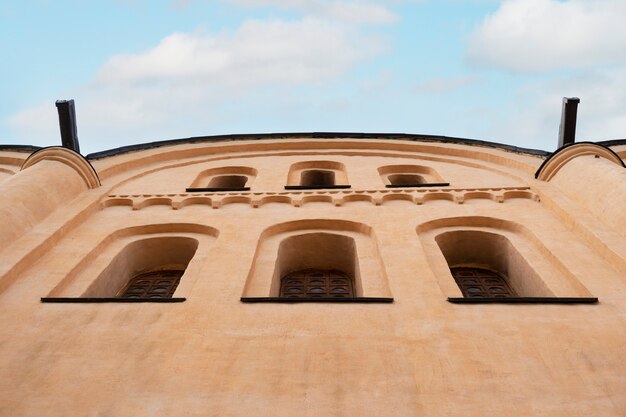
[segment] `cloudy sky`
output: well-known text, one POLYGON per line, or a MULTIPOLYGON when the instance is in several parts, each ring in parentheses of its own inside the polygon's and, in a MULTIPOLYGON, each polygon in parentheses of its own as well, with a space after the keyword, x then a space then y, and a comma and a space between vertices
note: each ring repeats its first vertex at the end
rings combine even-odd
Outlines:
POLYGON ((608 140, 626 136, 626 0, 142 0, 1 0, 0 5, 0 144, 60 145, 55 100, 75 98, 81 147, 85 153, 141 142, 215 134, 324 131, 420 133, 474 138, 548 150, 556 148, 562 96, 580 96, 578 140, 608 140))

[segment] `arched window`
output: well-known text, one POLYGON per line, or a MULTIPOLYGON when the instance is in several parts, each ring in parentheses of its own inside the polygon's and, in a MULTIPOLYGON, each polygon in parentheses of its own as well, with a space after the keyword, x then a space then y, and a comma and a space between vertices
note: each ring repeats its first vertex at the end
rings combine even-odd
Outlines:
POLYGON ((386 275, 373 230, 369 226, 359 223, 333 219, 309 219, 276 224, 265 230, 261 236, 241 299, 244 302, 393 302, 386 275))
POLYGON ((537 291, 547 292, 541 280, 507 238, 500 234, 474 230, 458 230, 443 233, 437 236, 436 240, 448 264, 449 269, 464 298, 472 298, 517 297, 518 295, 529 296, 535 295, 537 291))
POLYGON ((208 188, 220 189, 227 190, 237 190, 244 189, 248 180, 248 177, 244 175, 220 175, 212 178, 208 184, 208 188))
POLYGON ((409 186, 425 184, 427 183, 423 176, 415 174, 392 174, 387 177, 391 185, 396 186, 409 186))
POLYGON ((328 188, 337 189, 341 189, 350 188, 347 177, 345 165, 341 163, 333 161, 302 161, 291 165, 288 175, 286 189, 324 189, 328 188))
POLYGON ((257 174, 257 170, 251 167, 239 166, 231 166, 227 167, 212 168, 201 172, 186 190, 188 192, 208 192, 231 191, 249 191, 251 183, 253 182, 257 174))
POLYGON ((300 185, 306 187, 331 187, 335 185, 335 172, 328 170, 306 170, 301 172, 301 178, 300 185))
POLYGON ((354 298, 354 289, 353 280, 347 273, 337 270, 309 269, 305 269, 286 274, 281 280, 280 297, 287 298, 354 298))
POLYGON ((427 166, 411 165, 390 165, 381 167, 378 170, 382 180, 387 188, 406 187, 448 186, 450 184, 445 182, 435 169, 427 166))
POLYGON ((194 256, 198 247, 199 241, 195 238, 183 236, 165 236, 149 237, 133 241, 122 248, 84 293, 83 297, 100 298, 172 298, 189 263, 194 256))

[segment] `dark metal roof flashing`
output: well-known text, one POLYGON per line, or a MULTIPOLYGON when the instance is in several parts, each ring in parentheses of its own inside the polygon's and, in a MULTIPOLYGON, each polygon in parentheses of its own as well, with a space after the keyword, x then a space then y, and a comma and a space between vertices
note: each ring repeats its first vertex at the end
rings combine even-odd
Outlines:
POLYGON ((552 153, 542 150, 525 148, 481 140, 434 135, 427 135, 396 133, 362 133, 340 132, 306 132, 302 133, 274 133, 252 134, 239 134, 204 136, 159 141, 125 146, 89 154, 85 157, 90 160, 95 160, 131 152, 187 143, 195 143, 229 141, 246 140, 291 139, 365 139, 402 140, 426 142, 440 142, 488 147, 502 149, 508 151, 542 157, 546 157, 552 153))

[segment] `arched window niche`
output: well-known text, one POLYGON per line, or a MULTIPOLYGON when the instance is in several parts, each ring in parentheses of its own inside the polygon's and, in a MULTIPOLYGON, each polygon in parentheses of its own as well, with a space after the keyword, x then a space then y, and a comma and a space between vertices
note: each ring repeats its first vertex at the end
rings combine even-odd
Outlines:
POLYGON ((199 267, 205 259, 208 248, 218 234, 217 230, 208 226, 193 224, 162 224, 156 225, 134 226, 114 232, 105 238, 74 265, 65 277, 42 301, 61 302, 137 301, 183 301, 189 293, 194 281, 201 273, 199 267))
POLYGON ((241 300, 245 302, 303 302, 316 301, 359 302, 391 302, 392 300, 385 272, 373 232, 368 226, 354 222, 334 220, 311 220, 290 222, 273 226, 262 233, 246 283, 241 300))
POLYGON ((344 164, 332 161, 303 161, 291 165, 288 175, 287 184, 284 189, 343 189, 350 188, 344 164))
POLYGON ((353 237, 337 234, 321 232, 291 236, 280 242, 276 264, 271 285, 280 287, 277 292, 275 288, 270 291, 280 297, 295 298, 304 298, 355 297, 362 292, 361 282, 356 245, 353 237))
POLYGON ((562 303, 579 302, 584 303, 597 301, 570 270, 531 232, 521 224, 505 220, 486 217, 460 217, 433 220, 418 226, 417 230, 432 270, 441 289, 451 302, 553 302, 562 303))
POLYGON ((449 184, 439 175, 435 169, 426 166, 412 165, 391 165, 378 168, 381 179, 387 188, 418 187, 448 186, 449 184))
POLYGON ((161 236, 140 239, 127 244, 111 261, 84 293, 82 297, 93 298, 97 297, 106 298, 171 298, 190 261, 193 257, 198 247, 198 241, 190 237, 174 236, 161 236))
POLYGON ((253 168, 241 166, 231 166, 227 167, 212 168, 201 172, 186 190, 188 192, 206 192, 229 191, 249 191, 252 183, 257 174, 257 170, 253 168))

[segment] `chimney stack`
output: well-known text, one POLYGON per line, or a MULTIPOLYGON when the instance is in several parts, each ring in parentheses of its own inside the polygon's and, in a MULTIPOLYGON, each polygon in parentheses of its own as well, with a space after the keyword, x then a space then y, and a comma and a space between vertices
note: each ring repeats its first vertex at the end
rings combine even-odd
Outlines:
POLYGON ((56 100, 56 105, 58 112, 60 129, 62 142, 62 146, 80 153, 77 130, 74 100, 56 100))
POLYGON ((577 116, 577 110, 580 99, 576 97, 564 97, 563 100, 561 121, 559 131, 558 149, 566 145, 574 143, 575 139, 577 116))

